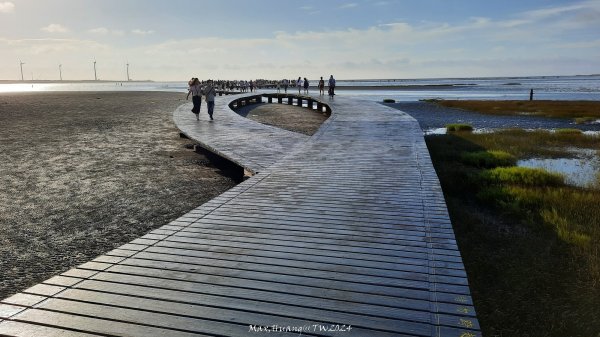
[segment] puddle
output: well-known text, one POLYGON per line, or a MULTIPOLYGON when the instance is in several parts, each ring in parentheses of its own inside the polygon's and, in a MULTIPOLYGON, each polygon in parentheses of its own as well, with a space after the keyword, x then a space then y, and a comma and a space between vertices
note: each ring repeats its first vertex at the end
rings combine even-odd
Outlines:
POLYGON ((431 129, 423 130, 424 135, 443 135, 447 133, 446 128, 435 128, 431 129))
MULTIPOLYGON (((446 128, 431 128, 422 131, 424 135, 443 135, 447 133, 446 128)), ((471 131, 476 134, 491 133, 502 130, 504 129, 482 128, 478 128, 471 131)), ((582 134, 593 137, 600 137, 600 131, 582 131, 582 134)), ((528 132, 534 132, 542 130, 554 133, 558 131, 555 129, 522 129, 528 132)))
POLYGON ((545 169, 545 170, 561 174, 565 177, 565 182, 568 184, 581 187, 590 187, 598 182, 598 175, 600 172, 600 159, 594 155, 593 157, 581 158, 569 158, 547 159, 542 159, 536 158, 517 161, 517 166, 524 167, 545 169))
MULTIPOLYGON (((445 127, 443 128, 434 128, 423 130, 423 133, 425 136, 430 135, 442 135, 447 134, 447 131, 445 127)), ((491 133, 495 131, 494 129, 481 128, 479 129, 475 129, 471 132, 477 134, 491 133)))

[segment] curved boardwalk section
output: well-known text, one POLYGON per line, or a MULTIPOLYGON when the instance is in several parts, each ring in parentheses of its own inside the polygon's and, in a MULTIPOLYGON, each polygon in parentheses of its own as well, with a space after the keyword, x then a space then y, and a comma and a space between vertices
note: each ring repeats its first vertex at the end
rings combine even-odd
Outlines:
POLYGON ((428 336, 472 337, 480 335, 466 276, 456 244, 441 190, 417 122, 408 115, 376 103, 336 97, 329 105, 334 113, 314 136, 285 143, 275 135, 270 142, 263 130, 248 134, 248 130, 259 127, 241 117, 217 113, 215 122, 199 121, 182 107, 181 116, 186 119, 184 130, 188 136, 195 132, 204 146, 216 148, 236 138, 240 143, 218 151, 246 167, 258 167, 254 176, 175 221, 134 241, 3 301, 0 305, 0 334, 23 336, 428 336), (275 150, 268 161, 262 162, 262 154, 271 149, 275 150))
MULTIPOLYGON (((174 113, 174 119, 177 126, 185 135, 199 143, 208 150, 232 161, 254 173, 259 172, 273 164, 297 144, 307 140, 308 136, 284 130, 242 118, 230 109, 228 104, 219 104, 222 100, 218 100, 215 108, 214 121, 210 121, 206 110, 206 102, 203 102, 199 121, 196 120, 196 115, 191 112, 191 104, 185 104, 179 107, 174 113)), ((239 97, 232 99, 226 98, 230 101, 236 101, 239 97)))

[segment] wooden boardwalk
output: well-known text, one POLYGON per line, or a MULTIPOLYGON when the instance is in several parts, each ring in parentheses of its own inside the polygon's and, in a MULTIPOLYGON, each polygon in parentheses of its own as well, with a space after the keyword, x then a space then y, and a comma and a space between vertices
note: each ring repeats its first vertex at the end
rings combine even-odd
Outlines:
POLYGON ((2 301, 0 305, 0 335, 19 336, 336 336, 440 336, 471 337, 480 335, 466 276, 438 181, 417 122, 407 115, 379 104, 336 97, 329 104, 334 114, 314 136, 285 139, 289 133, 262 126, 231 114, 220 100, 215 122, 197 121, 186 105, 173 115, 182 130, 204 145, 215 149, 257 174, 227 192, 184 215, 179 219, 104 255, 2 301))

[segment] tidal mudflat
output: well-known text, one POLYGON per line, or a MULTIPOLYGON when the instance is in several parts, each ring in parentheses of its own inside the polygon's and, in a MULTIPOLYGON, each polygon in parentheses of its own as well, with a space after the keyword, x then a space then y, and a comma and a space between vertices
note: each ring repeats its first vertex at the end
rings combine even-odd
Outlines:
POLYGON ((0 242, 0 298, 4 298, 76 265, 87 261, 169 222, 234 186, 235 182, 213 166, 207 158, 190 150, 191 141, 179 138, 178 131, 172 121, 172 111, 184 101, 185 94, 152 92, 66 92, 58 93, 0 94, 0 242))

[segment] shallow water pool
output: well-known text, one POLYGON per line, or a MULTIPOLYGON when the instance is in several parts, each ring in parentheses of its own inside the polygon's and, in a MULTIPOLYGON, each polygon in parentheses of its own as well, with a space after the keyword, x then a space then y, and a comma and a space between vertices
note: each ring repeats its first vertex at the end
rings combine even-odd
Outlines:
POLYGON ((581 158, 559 158, 549 159, 535 158, 517 161, 517 166, 524 167, 545 169, 550 172, 558 173, 564 175, 566 184, 582 187, 590 187, 598 184, 600 169, 600 159, 596 156, 591 157, 581 158))

